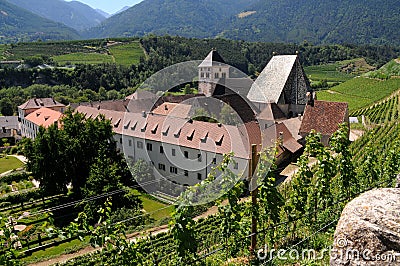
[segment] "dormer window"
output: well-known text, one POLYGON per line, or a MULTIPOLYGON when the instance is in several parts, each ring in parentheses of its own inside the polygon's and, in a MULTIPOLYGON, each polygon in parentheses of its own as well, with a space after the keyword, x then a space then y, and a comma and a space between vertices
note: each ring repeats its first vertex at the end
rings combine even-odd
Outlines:
POLYGON ((209 132, 207 131, 205 135, 201 138, 201 142, 206 143, 207 141, 208 136, 209 132))
POLYGON ((158 124, 156 124, 151 131, 152 134, 156 134, 158 128, 158 124))
POLYGON ((124 125, 124 129, 127 129, 128 128, 130 124, 130 120, 128 120, 124 125))
POLYGON ((141 129, 142 132, 145 132, 147 127, 148 123, 145 123, 145 124, 141 129))
POLYGON ((165 136, 167 136, 170 128, 170 126, 169 126, 163 130, 162 134, 165 136))
POLYGON ((118 119, 117 122, 114 123, 114 127, 117 128, 119 126, 121 119, 118 119))
POLYGON ((222 144, 222 140, 223 142, 224 135, 222 135, 218 138, 217 138, 215 142, 217 146, 221 146, 222 144))
POLYGON ((194 128, 192 131, 191 130, 187 136, 187 139, 191 141, 192 141, 194 136, 195 130, 194 128))
POLYGON ((181 132, 182 129, 180 129, 176 132, 175 132, 174 136, 177 138, 180 136, 181 132))
POLYGON ((132 124, 131 129, 131 130, 135 130, 137 125, 137 120, 136 122, 132 124))

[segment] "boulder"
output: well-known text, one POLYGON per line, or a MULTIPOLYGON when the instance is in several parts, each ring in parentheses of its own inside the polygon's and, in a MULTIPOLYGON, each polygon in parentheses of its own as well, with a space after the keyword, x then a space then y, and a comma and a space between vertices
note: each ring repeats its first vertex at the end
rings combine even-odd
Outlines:
POLYGON ((369 191, 356 198, 347 204, 343 211, 337 226, 334 236, 334 242, 330 258, 330 265, 362 266, 365 265, 400 265, 400 189, 396 188, 383 188, 369 191))

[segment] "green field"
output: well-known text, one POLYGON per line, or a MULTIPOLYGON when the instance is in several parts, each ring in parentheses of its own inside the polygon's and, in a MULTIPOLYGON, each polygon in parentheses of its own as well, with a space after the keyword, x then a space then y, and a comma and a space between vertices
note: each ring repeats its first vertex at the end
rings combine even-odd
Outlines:
POLYGON ((400 89, 400 78, 394 78, 387 80, 380 80, 364 78, 355 78, 350 80, 332 88, 328 91, 321 91, 317 93, 317 99, 322 100, 344 102, 348 102, 350 112, 358 109, 364 107, 368 106, 390 95, 395 91, 400 89))
POLYGON ((23 167, 24 164, 18 159, 14 157, 10 156, 8 156, 6 157, 0 158, 0 173, 4 173, 4 172, 22 167, 23 167))
POLYGON ((62 55, 53 57, 54 61, 55 61, 61 65, 72 64, 95 64, 110 63, 114 62, 112 56, 106 54, 94 53, 72 53, 70 54, 62 55))
POLYGON ((109 48, 110 52, 114 58, 116 63, 121 65, 130 66, 130 65, 139 63, 140 57, 144 57, 144 52, 142 48, 141 47, 139 42, 131 42, 133 43, 117 45, 112 46, 109 48))
POLYGON ((315 82, 325 80, 328 82, 344 82, 351 79, 351 78, 355 76, 345 73, 338 70, 339 64, 337 63, 332 63, 334 64, 318 65, 305 67, 304 69, 307 75, 312 82, 315 82))
POLYGON ((171 205, 171 206, 165 209, 156 212, 153 211, 155 211, 162 208, 169 206, 168 205, 157 200, 152 198, 150 195, 145 195, 139 192, 140 191, 135 191, 135 194, 139 196, 143 203, 143 209, 148 213, 153 212, 151 215, 150 216, 156 220, 159 220, 163 218, 170 217, 170 216, 174 209, 174 206, 171 205))

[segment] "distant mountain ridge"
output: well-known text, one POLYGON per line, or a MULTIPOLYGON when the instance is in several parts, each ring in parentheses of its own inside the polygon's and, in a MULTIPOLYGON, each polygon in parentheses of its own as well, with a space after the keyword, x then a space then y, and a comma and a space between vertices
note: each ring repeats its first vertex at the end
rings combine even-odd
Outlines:
POLYGON ((77 39, 80 37, 78 32, 62 24, 43 18, 24 9, 14 5, 4 0, 0 0, 0 43, 20 42, 37 41, 38 39, 43 40, 66 40, 77 39))
POLYGON ((179 0, 146 0, 104 21, 100 26, 92 28, 87 32, 85 37, 97 38, 131 36, 140 36, 152 33, 158 35, 168 34, 189 37, 223 37, 233 39, 241 39, 250 41, 287 42, 301 43, 305 41, 316 44, 339 43, 372 44, 383 44, 400 45, 400 35, 398 31, 400 24, 400 0, 347 0, 327 1, 305 0, 253 0, 249 1, 239 0, 199 0, 195 1, 179 0))
POLYGON ((96 26, 107 18, 94 9, 87 5, 80 2, 76 1, 67 2, 62 0, 6 0, 10 2, 10 3, 25 9, 33 13, 48 19, 65 24, 65 25, 74 29, 80 31, 96 26))
POLYGON ((260 0, 235 0, 231 1, 221 0, 199 0, 195 1, 181 0, 145 0, 122 12, 117 14, 104 21, 100 26, 90 29, 85 37, 93 37, 97 38, 108 37, 137 36, 141 36, 151 33, 163 35, 165 34, 178 35, 188 37, 210 37, 223 30, 226 23, 220 22, 230 17, 244 9, 250 5, 260 0))

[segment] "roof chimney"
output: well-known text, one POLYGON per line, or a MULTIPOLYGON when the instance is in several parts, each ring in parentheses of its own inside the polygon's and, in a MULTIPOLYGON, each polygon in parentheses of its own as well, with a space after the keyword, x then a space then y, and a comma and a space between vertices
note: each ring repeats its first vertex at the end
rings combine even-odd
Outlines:
POLYGON ((307 99, 307 105, 314 106, 315 96, 315 92, 313 92, 309 91, 309 93, 308 91, 306 95, 307 99))

